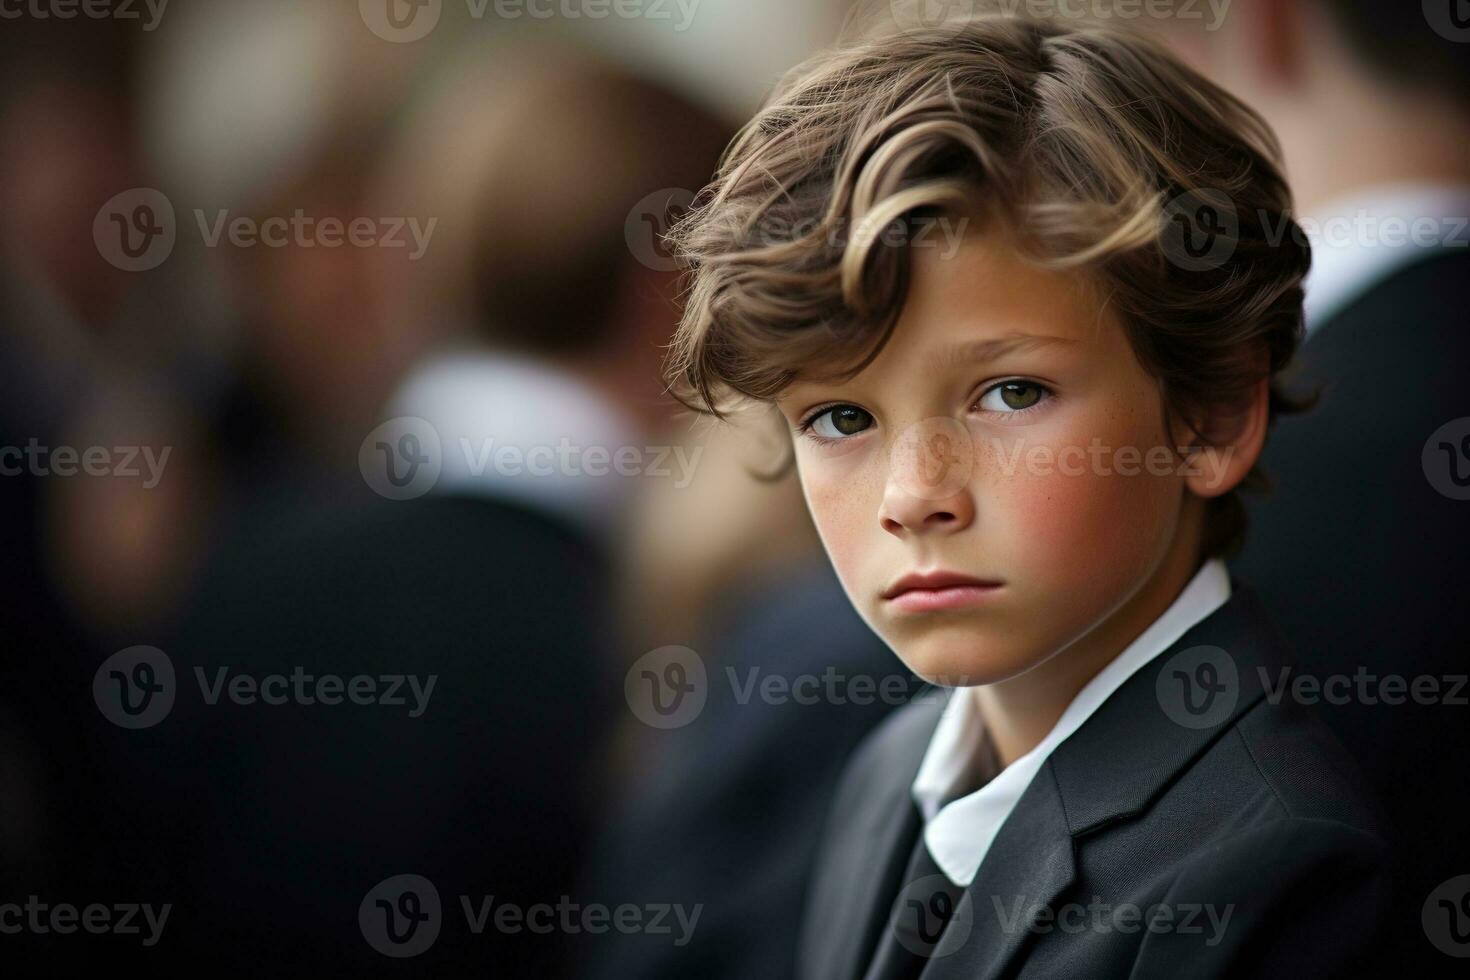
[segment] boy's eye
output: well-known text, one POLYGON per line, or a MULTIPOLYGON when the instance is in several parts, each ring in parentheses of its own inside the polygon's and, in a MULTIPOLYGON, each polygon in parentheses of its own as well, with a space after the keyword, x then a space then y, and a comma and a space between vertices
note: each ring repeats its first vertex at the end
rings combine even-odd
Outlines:
POLYGON ((1043 386, 1033 382, 1017 380, 1004 382, 989 389, 982 396, 978 407, 984 410, 1005 413, 1018 412, 1032 407, 1041 402, 1049 393, 1043 386))
POLYGON ((855 406, 847 405, 839 405, 823 411, 809 419, 804 427, 819 438, 832 439, 839 439, 858 434, 871 426, 873 419, 869 413, 855 406))

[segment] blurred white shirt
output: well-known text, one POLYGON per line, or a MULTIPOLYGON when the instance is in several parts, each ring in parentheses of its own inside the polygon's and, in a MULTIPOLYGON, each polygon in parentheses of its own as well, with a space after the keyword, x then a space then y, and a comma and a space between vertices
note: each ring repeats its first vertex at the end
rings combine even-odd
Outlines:
POLYGON ((414 416, 428 421, 439 435, 444 460, 434 494, 480 495, 513 501, 560 516, 604 541, 617 538, 638 481, 619 473, 611 461, 621 447, 642 447, 641 432, 619 407, 576 376, 531 358, 471 348, 443 352, 420 363, 389 402, 388 416, 414 416))
POLYGON ((1312 266, 1305 284, 1306 327, 1309 335, 1359 297, 1407 265, 1445 248, 1470 249, 1470 185, 1398 184, 1372 187, 1339 197, 1299 220, 1312 246, 1312 266))

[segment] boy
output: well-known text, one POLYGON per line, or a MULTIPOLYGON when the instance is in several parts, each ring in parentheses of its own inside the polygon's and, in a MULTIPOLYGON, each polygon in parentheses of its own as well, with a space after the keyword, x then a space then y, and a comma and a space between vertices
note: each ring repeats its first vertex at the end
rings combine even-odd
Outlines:
POLYGON ((690 300, 669 364, 677 388, 692 406, 720 415, 736 399, 770 403, 792 427, 795 460, 814 521, 850 601, 913 671, 952 692, 897 713, 853 757, 836 800, 813 885, 799 958, 806 978, 1128 977, 1334 975, 1355 968, 1382 915, 1385 856, 1372 809, 1355 786, 1350 761, 1288 700, 1266 697, 1279 651, 1255 600, 1221 563, 1245 531, 1236 489, 1260 479, 1254 468, 1274 413, 1290 407, 1272 386, 1298 341, 1307 250, 1293 234, 1274 136, 1252 111, 1141 38, 1092 26, 999 16, 851 43, 794 71, 731 146, 719 174, 673 234, 694 270, 690 300))

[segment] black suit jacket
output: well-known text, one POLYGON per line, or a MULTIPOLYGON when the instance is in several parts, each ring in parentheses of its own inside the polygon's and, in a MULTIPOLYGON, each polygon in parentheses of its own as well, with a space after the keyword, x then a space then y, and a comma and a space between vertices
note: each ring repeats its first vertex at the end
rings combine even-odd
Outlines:
POLYGON ((1303 346, 1292 371, 1292 387, 1321 394, 1311 412, 1282 420, 1268 441, 1263 462, 1276 488, 1252 507, 1249 537, 1235 569, 1258 588, 1263 602, 1289 642, 1297 672, 1314 676, 1436 677, 1446 697, 1433 703, 1384 703, 1370 683, 1371 700, 1354 693, 1342 704, 1320 700, 1312 706, 1354 756, 1384 802, 1403 882, 1391 927, 1399 967, 1421 976, 1457 965, 1425 940, 1420 909, 1437 884, 1470 871, 1470 837, 1465 828, 1470 805, 1470 684, 1470 635, 1463 612, 1470 589, 1470 501, 1450 499, 1433 487, 1422 460, 1427 441, 1444 423, 1470 416, 1470 319, 1466 312, 1466 283, 1470 281, 1470 253, 1461 248, 1418 261, 1375 287, 1319 327, 1303 346))
MULTIPOLYGON (((1260 670, 1273 680, 1278 654, 1257 602, 1239 584, 1232 599, 1123 684, 1045 763, 998 834, 921 976, 926 980, 1005 977, 1108 978, 1354 977, 1379 923, 1387 897, 1386 856, 1372 806, 1353 783, 1351 763, 1322 727, 1287 700, 1271 703, 1260 670), (1176 672, 1202 644, 1226 650, 1238 673, 1203 720, 1219 722, 1199 727, 1178 723, 1170 696, 1176 672), (1168 908, 1178 928, 1147 930, 1088 910, 1094 905, 1168 908), (1226 923, 1219 929, 1210 926, 1209 909, 1226 923)), ((903 709, 874 734, 854 758, 836 800, 806 917, 800 975, 811 980, 850 980, 864 975, 922 825, 909 790, 943 707, 934 701, 903 709)))
POLYGON ((203 586, 179 638, 163 645, 174 663, 179 691, 172 714, 155 728, 132 733, 113 727, 118 777, 109 832, 119 837, 110 859, 118 894, 155 895, 176 905, 166 936, 148 959, 201 966, 212 976, 376 976, 418 971, 444 976, 557 976, 567 936, 471 930, 460 897, 478 909, 485 896, 524 906, 572 895, 596 816, 592 787, 620 693, 604 608, 610 588, 602 551, 577 529, 547 515, 495 499, 433 496, 401 503, 377 499, 362 486, 359 505, 307 518, 291 510, 280 513, 281 525, 224 550, 203 586), (413 718, 414 696, 405 684, 398 692, 406 705, 238 705, 223 695, 211 706, 200 693, 195 672, 290 676, 299 667, 310 675, 438 675, 426 711, 413 718), (371 949, 358 926, 358 905, 376 883, 398 874, 421 874, 439 890, 443 919, 435 945, 409 961, 391 959, 371 949))

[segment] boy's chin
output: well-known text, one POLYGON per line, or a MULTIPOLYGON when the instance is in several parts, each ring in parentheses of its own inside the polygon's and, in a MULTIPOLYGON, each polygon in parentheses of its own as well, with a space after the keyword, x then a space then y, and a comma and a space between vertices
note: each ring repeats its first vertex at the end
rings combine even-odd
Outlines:
POLYGON ((911 637, 898 644, 893 644, 895 651, 908 668, 926 682, 942 687, 967 687, 996 683, 1023 673, 1035 664, 1035 659, 1013 644, 1004 644, 975 635, 972 630, 961 636, 934 635, 916 638, 911 637))

